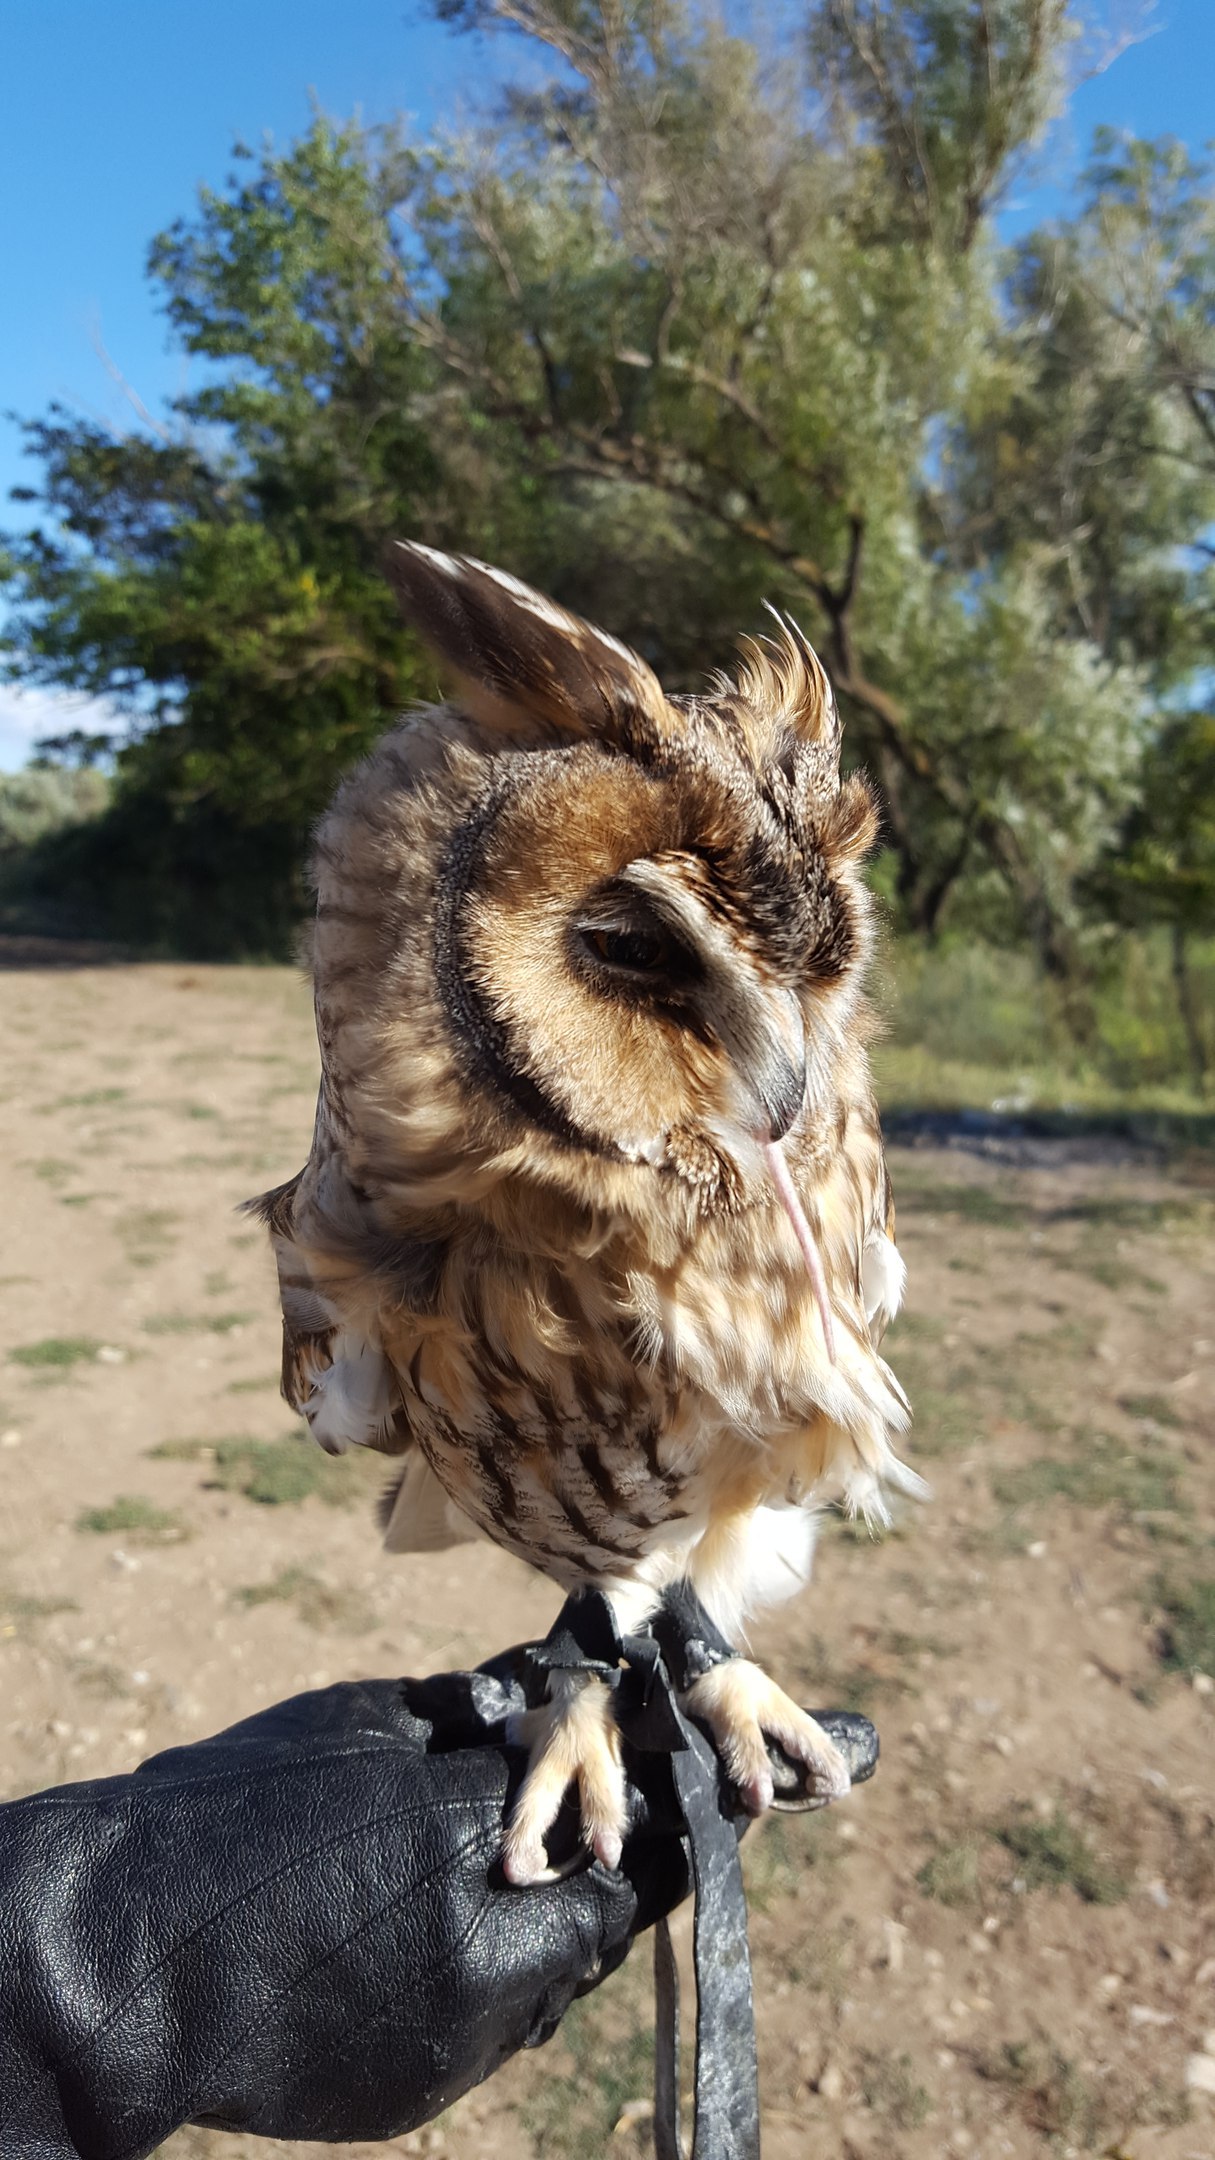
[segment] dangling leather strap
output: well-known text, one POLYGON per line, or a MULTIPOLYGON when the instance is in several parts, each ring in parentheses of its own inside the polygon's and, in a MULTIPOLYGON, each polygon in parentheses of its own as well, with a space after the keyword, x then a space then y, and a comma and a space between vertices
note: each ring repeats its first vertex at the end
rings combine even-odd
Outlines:
MULTIPOLYGON (((758 2075, 746 1908, 736 1827, 724 1801, 717 1757, 700 1732, 678 1713, 685 1736, 685 1748, 672 1756, 672 1773, 688 1836, 695 1886, 694 1951, 697 2003, 692 2160, 760 2160, 758 2075)), ((655 2093, 655 2146, 661 2154, 658 2126, 664 2093, 678 2093, 678 2055, 669 2066, 664 2060, 665 2047, 678 2041, 678 1979, 671 1961, 675 2016, 659 2017, 655 2093)), ((672 2158, 679 2153, 678 2109, 664 2128, 672 2158)), ((662 1952, 656 1948, 656 1992, 662 1952)))

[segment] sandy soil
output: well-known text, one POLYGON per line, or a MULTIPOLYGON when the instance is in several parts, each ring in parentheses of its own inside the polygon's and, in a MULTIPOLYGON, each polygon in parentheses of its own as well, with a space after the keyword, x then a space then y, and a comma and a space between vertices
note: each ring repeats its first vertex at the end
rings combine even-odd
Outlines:
MULTIPOLYGON (((1215 1381, 1215 1196, 1204 1168, 1056 1147, 1007 1161, 931 1145, 893 1154, 912 1298, 890 1352, 919 1409, 915 1453, 936 1494, 881 1544, 832 1528, 812 1591, 757 1633, 757 1649, 805 1701, 863 1706, 882 1730, 880 1773, 833 1814, 761 1827, 748 1841, 767 2158, 1103 2153, 1129 2160, 1211 2160, 1215 2102, 1186 2087, 1187 2062, 1215 2042, 1215 1701, 1202 1634, 1181 1644, 1195 1673, 1168 1669, 1166 1603, 1215 1571, 1210 1425, 1215 1381)), ((0 1090, 4 1119, 0 1459, 6 1496, 0 1542, 0 1794, 112 1771, 330 1677, 456 1666, 547 1626, 557 1596, 502 1556, 479 1548, 473 1601, 468 1553, 388 1561, 369 1521, 376 1467, 298 1452, 276 1390, 277 1321, 268 1254, 235 1204, 296 1170, 307 1148, 315 1065, 306 993, 287 971, 161 967, 43 968, 32 953, 0 979, 0 1090)), ((646 2151, 648 1976, 644 1952, 568 2021, 562 2037, 391 2150, 458 2160, 646 2151)), ((259 2160, 282 2148, 187 2130, 164 2149, 176 2160, 259 2160)))

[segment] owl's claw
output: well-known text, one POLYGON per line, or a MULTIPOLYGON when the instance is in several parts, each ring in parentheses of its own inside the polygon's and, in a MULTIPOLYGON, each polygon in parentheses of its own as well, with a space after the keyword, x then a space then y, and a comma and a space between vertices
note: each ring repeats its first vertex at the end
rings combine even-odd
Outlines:
POLYGON ((751 1814, 762 1815, 774 1802, 774 1776, 766 1739, 774 1741, 795 1763, 805 1764, 812 1776, 816 1802, 823 1805, 843 1797, 851 1788, 851 1774, 842 1752, 828 1734, 752 1661, 733 1657, 718 1664, 694 1681, 684 1698, 685 1709, 707 1725, 730 1778, 751 1814))
POLYGON ((507 1740, 529 1748, 529 1766, 504 1835, 501 1860, 508 1881, 523 1886, 553 1881, 568 1869, 550 1866, 544 1845, 570 1785, 577 1784, 583 1845, 608 1868, 618 1868, 627 1824, 626 1785, 610 1690, 593 1675, 555 1671, 550 1679, 550 1701, 509 1721, 507 1740))

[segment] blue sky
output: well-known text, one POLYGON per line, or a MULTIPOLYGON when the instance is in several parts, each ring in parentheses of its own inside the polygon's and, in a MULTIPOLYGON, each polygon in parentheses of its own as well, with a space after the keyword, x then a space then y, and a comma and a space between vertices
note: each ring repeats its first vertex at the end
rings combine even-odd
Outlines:
MULTIPOLYGON (((37 415, 54 399, 121 429, 134 417, 116 371, 153 412, 183 386, 182 358, 170 349, 142 268, 151 235, 192 208, 200 184, 223 185, 232 140, 290 139, 308 123, 310 95, 336 116, 360 109, 368 122, 406 111, 425 124, 475 103, 510 64, 509 46, 454 37, 405 0, 70 0, 0 0, 0 289, 7 301, 7 331, 0 343, 0 412, 37 415)), ((1173 133, 1197 147, 1215 132, 1215 0, 1159 0, 1148 16, 1157 28, 1076 93, 1071 111, 1007 208, 1006 230, 1023 230, 1060 205, 1095 124, 1103 121, 1144 134, 1173 133)), ((90 724, 93 717, 80 703, 60 714, 53 693, 16 693, 0 685, 0 770, 19 767, 34 736, 58 725, 90 724)), ((0 525, 22 522, 26 513, 5 501, 9 487, 32 476, 13 423, 0 419, 0 525)))

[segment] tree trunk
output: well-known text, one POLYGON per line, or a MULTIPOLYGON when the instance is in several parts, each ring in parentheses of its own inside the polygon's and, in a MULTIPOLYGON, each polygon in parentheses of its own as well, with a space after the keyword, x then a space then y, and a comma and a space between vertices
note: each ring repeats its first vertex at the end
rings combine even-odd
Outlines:
POLYGON ((1191 1070, 1196 1092, 1201 1096, 1205 1091, 1208 1063, 1198 1015, 1193 979, 1189 969, 1185 929, 1179 921, 1173 924, 1171 934, 1173 978, 1179 1012, 1186 1037, 1191 1070))

